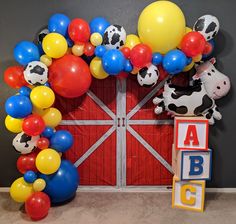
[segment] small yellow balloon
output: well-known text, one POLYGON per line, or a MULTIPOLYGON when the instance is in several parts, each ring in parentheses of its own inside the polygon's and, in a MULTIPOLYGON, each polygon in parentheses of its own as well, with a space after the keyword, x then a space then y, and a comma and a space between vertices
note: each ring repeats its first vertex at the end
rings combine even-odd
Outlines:
POLYGON ((135 46, 141 43, 140 38, 136 35, 132 34, 128 34, 130 35, 127 35, 126 40, 124 47, 127 47, 131 49, 135 46))
POLYGON ((136 75, 138 74, 139 70, 138 68, 133 68, 133 71, 132 69, 131 74, 136 75))
POLYGON ((185 30, 185 34, 186 34, 193 31, 190 27, 186 27, 185 30))
POLYGON ((41 116, 45 113, 45 109, 41 109, 34 106, 33 107, 32 113, 35 114, 37 114, 41 116))
POLYGON ((53 128, 57 126, 58 126, 62 119, 62 117, 61 113, 58 109, 51 107, 52 108, 45 109, 42 115, 42 117, 45 123, 45 125, 53 128))
POLYGON ((91 73, 93 76, 94 77, 97 79, 104 79, 108 77, 108 75, 104 70, 102 66, 102 63, 100 58, 96 57, 91 61, 90 65, 90 69, 91 73))
POLYGON ((138 23, 138 34, 142 43, 149 45, 152 49, 153 52, 158 52, 164 54, 171 50, 176 48, 179 44, 182 38, 185 33, 185 18, 183 13, 179 7, 175 4, 169 1, 157 1, 152 3, 145 8, 142 12, 139 18, 138 23))
POLYGON ((90 38, 90 41, 92 45, 97 46, 102 44, 103 40, 102 35, 99 33, 93 33, 90 38))
POLYGON ((36 179, 33 184, 33 187, 34 191, 39 192, 44 190, 46 186, 46 183, 44 179, 40 178, 38 179, 36 179))
POLYGON ((23 177, 19 177, 21 178, 16 179, 12 184, 10 188, 10 194, 13 200, 20 203, 25 202, 28 198, 34 191, 32 186, 33 185, 25 182, 23 177))
POLYGON ((38 109, 42 109, 49 108, 54 103, 55 99, 55 95, 53 91, 53 90, 46 86, 36 86, 31 92, 30 97, 31 101, 35 107, 40 108, 38 109))
POLYGON ((52 58, 59 58, 65 55, 67 51, 68 47, 68 45, 66 39, 61 34, 57 33, 48 33, 44 38, 42 44, 43 49, 46 55, 47 55, 52 58))
POLYGON ((79 56, 83 55, 84 51, 84 45, 74 45, 72 48, 72 52, 75 56, 79 56))
POLYGON ((184 68, 183 72, 186 72, 191 70, 195 64, 192 60, 192 62, 184 68))
POLYGON ((22 126, 23 120, 21 119, 17 119, 12 117, 8 115, 7 115, 5 119, 5 125, 7 129, 11 132, 16 133, 18 133, 22 132, 22 126))
POLYGON ((48 68, 52 63, 52 58, 45 54, 46 55, 42 55, 40 58, 40 61, 46 65, 48 68))
POLYGON ((45 149, 41 151, 40 151, 36 158, 36 166, 38 170, 42 173, 47 175, 55 173, 59 168, 61 163, 61 158, 58 152, 53 149, 47 148, 49 149, 45 149))
POLYGON ((193 62, 200 62, 202 58, 202 55, 201 54, 192 58, 193 62))

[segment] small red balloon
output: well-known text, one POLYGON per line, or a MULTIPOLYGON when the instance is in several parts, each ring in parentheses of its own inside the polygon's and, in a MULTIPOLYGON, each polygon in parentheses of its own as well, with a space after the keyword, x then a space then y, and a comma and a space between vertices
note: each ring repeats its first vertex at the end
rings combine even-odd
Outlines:
POLYGON ((132 48, 130 55, 130 60, 133 66, 138 68, 142 68, 144 67, 151 62, 152 58, 152 51, 150 47, 145 44, 139 44, 132 48))
POLYGON ((26 200, 25 205, 25 210, 26 212, 32 220, 40 220, 46 217, 50 208, 51 204, 50 199, 46 193, 42 192, 35 192, 26 200))
POLYGON ((205 50, 206 41, 203 35, 198 32, 193 31, 186 34, 183 38, 181 44, 181 50, 189 57, 193 57, 197 56, 201 54, 203 54, 204 48, 205 50))
POLYGON ((90 56, 94 55, 95 47, 89 42, 85 44, 84 49, 84 53, 86 56, 90 56))
POLYGON ((130 56, 131 51, 129 47, 123 47, 121 50, 121 51, 127 60, 128 58, 129 60, 130 56))
POLYGON ((6 69, 4 73, 4 79, 5 83, 9 85, 10 87, 15 88, 19 88, 23 86, 27 86, 29 84, 25 81, 23 73, 24 69, 23 66, 11 66, 6 69))
POLYGON ((23 120, 22 129, 27 135, 34 136, 39 135, 43 132, 45 127, 45 123, 41 116, 34 114, 35 115, 30 115, 23 120))
POLYGON ((38 154, 34 152, 26 155, 21 155, 17 160, 17 168, 19 172, 23 174, 28 171, 32 171, 36 172, 38 171, 35 164, 36 159, 37 155, 38 154))
POLYGON ((44 137, 40 137, 42 138, 38 139, 37 143, 37 147, 42 150, 45 149, 47 149, 48 148, 50 143, 48 139, 44 137))
POLYGON ((203 53, 205 55, 207 55, 211 53, 213 49, 213 47, 210 43, 206 42, 205 47, 203 53))
POLYGON ((68 33, 71 39, 77 44, 79 42, 88 42, 90 37, 90 29, 89 25, 85 20, 78 18, 74 19, 73 19, 69 25, 68 29, 68 33))

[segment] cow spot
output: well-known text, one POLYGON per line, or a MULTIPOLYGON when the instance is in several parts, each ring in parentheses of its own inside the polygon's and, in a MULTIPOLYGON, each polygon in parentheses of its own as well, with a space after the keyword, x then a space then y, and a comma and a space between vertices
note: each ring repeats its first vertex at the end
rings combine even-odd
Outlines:
POLYGON ((214 69, 210 70, 214 73, 215 73, 215 70, 214 69))
POLYGON ((39 75, 43 75, 43 74, 45 70, 45 69, 38 65, 36 65, 32 70, 31 68, 30 73, 35 73, 39 75))
POLYGON ((104 45, 109 44, 108 32, 105 32, 103 39, 103 43, 104 45))
POLYGON ((206 114, 206 118, 208 119, 212 119, 211 118, 213 114, 213 110, 211 109, 207 111, 209 112, 206 114))
POLYGON ((211 73, 207 73, 209 77, 210 75, 211 77, 211 73))
POLYGON ((124 41, 122 39, 120 42, 120 46, 123 46, 124 45, 124 41))
POLYGON ((217 26, 215 22, 211 22, 207 28, 206 31, 206 33, 209 33, 215 31, 215 29, 217 26))
POLYGON ((218 31, 215 31, 212 36, 213 39, 216 35, 218 33, 216 32, 218 31))
POLYGON ((142 78, 145 78, 146 77, 148 68, 147 67, 143 67, 145 68, 140 69, 139 73, 142 78))
POLYGON ((118 31, 122 31, 121 30, 122 27, 119 25, 114 25, 114 27, 116 27, 118 31))
POLYGON ((188 110, 186 106, 180 106, 178 107, 174 104, 169 104, 168 107, 169 110, 173 111, 178 114, 185 114, 189 111, 188 110))
POLYGON ((202 31, 204 29, 205 19, 203 18, 201 19, 199 19, 196 23, 194 29, 195 27, 195 31, 202 31))
POLYGON ((120 38, 120 35, 117 33, 115 33, 112 35, 111 44, 114 45, 119 42, 120 38))
POLYGON ((221 89, 220 86, 217 86, 217 89, 221 89))
POLYGON ((206 93, 202 98, 202 104, 199 106, 195 108, 194 113, 194 114, 198 116, 199 115, 203 114, 202 113, 208 109, 210 109, 213 105, 213 101, 206 93))

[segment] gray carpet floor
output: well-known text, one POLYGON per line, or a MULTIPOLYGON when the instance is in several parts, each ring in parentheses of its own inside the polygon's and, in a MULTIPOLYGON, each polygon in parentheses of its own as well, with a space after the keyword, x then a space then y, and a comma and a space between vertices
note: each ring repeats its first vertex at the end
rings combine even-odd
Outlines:
MULTIPOLYGON (((37 223, 58 224, 140 224, 236 224, 236 194, 222 194, 208 193, 206 196, 205 213, 200 213, 187 211, 171 208, 171 193, 93 193, 79 192, 76 198, 68 204, 66 205, 51 208, 49 214, 45 219, 37 223)), ((21 210, 22 205, 13 202, 7 193, 0 193, 0 224, 16 224, 31 223, 30 219, 21 210)))

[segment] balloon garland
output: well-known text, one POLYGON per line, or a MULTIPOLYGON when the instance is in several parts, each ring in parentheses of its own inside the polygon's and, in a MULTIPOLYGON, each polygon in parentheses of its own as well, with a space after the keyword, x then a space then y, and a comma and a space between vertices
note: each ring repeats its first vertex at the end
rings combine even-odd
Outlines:
POLYGON ((43 29, 37 34, 36 43, 28 41, 21 41, 14 47, 14 58, 21 65, 8 67, 4 74, 4 80, 9 86, 18 90, 17 94, 8 98, 5 104, 5 108, 7 115, 5 122, 6 128, 10 131, 17 134, 12 143, 15 150, 21 154, 17 161, 17 168, 24 176, 14 181, 10 189, 11 197, 18 202, 24 202, 27 214, 34 220, 42 219, 47 215, 51 204, 62 203, 73 197, 79 184, 79 178, 77 170, 69 161, 61 158, 61 154, 69 150, 73 143, 73 136, 67 131, 61 130, 56 132, 55 128, 60 124, 62 116, 59 110, 53 107, 55 99, 55 93, 66 98, 73 98, 81 96, 88 91, 92 81, 92 77, 98 79, 104 79, 110 76, 127 78, 129 73, 136 74, 138 83, 142 86, 152 87, 158 83, 160 65, 171 77, 179 73, 190 71, 196 63, 209 58, 214 50, 214 43, 213 39, 219 30, 219 23, 216 17, 208 15, 199 18, 194 25, 193 30, 186 26, 184 14, 178 6, 168 1, 157 1, 146 7, 142 12, 138 21, 138 35, 126 33, 124 27, 109 23, 105 18, 97 17, 88 23, 81 18, 69 19, 65 14, 55 14, 50 17, 47 28, 43 29), (82 58, 93 58, 88 65, 82 58))

